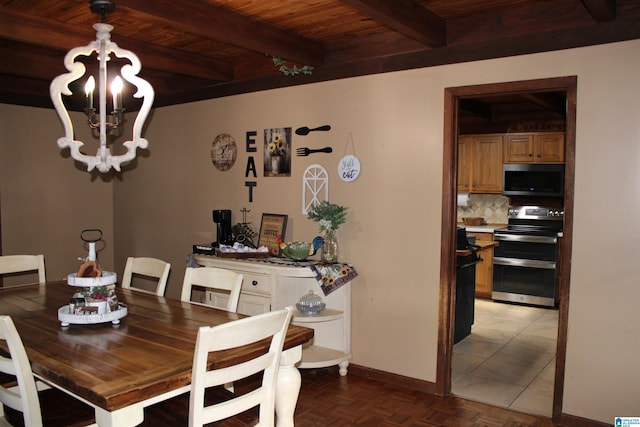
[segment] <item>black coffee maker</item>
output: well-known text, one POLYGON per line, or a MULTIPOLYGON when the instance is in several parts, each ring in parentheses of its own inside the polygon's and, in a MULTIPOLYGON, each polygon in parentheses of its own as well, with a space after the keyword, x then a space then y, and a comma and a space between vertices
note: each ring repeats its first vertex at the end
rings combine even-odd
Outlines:
POLYGON ((228 245, 233 244, 233 238, 231 228, 231 210, 213 210, 212 212, 213 220, 217 225, 216 229, 217 233, 217 241, 212 243, 212 246, 217 247, 221 244, 228 245))

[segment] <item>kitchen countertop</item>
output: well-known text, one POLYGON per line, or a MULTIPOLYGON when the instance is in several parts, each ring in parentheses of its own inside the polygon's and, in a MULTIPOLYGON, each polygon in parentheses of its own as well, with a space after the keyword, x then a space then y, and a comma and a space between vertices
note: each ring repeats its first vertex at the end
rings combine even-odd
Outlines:
MULTIPOLYGON (((507 224, 488 224, 477 226, 467 226, 462 223, 456 224, 459 226, 465 227, 467 232, 486 233, 493 233, 496 229, 505 228, 507 227, 507 224)), ((558 237, 563 237, 563 232, 558 232, 558 237)))
MULTIPOLYGON (((498 246, 500 242, 494 242, 496 241, 491 242, 485 241, 478 241, 474 244, 479 247, 478 252, 481 252, 485 250, 492 249, 498 246)), ((464 256, 471 255, 471 251, 469 250, 456 250, 456 256, 464 256)))
POLYGON ((489 233, 493 233, 495 229, 497 229, 507 227, 507 224, 488 224, 476 226, 467 226, 462 223, 459 223, 456 225, 460 226, 465 227, 467 232, 489 233))

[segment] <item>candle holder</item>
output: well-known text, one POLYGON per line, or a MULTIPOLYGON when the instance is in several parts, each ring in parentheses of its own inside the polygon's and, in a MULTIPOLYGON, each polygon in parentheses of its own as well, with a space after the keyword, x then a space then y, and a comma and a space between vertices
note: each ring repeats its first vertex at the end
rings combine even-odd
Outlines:
MULTIPOLYGON (((110 120, 105 121, 105 125, 108 133, 114 136, 120 136, 122 133, 122 124, 124 120, 124 116, 125 108, 119 108, 110 112, 109 114, 110 120)), ((99 129, 100 125, 99 116, 95 108, 85 108, 84 111, 87 118, 88 125, 92 129, 99 129)))

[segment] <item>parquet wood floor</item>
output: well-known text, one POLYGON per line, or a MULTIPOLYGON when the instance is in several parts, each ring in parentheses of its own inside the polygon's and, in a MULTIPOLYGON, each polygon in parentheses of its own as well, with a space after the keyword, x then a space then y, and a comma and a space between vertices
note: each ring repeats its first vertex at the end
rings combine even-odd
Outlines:
MULTIPOLYGON (((548 419, 537 417, 454 397, 444 398, 405 388, 386 384, 366 378, 349 374, 341 378, 335 368, 301 370, 302 385, 295 415, 295 427, 432 427, 436 426, 509 427, 550 427, 554 425, 548 419)), ((161 416, 150 409, 145 412, 144 426, 157 427, 186 425, 189 403, 187 394, 171 401, 169 410, 163 411, 161 416)), ((256 425, 251 421, 257 419, 257 411, 252 410, 238 416, 210 425, 217 427, 235 427, 256 425)), ((246 393, 251 387, 251 381, 234 383, 237 393, 246 393)))
POLYGON ((504 427, 529 426, 541 427, 554 426, 549 419, 537 417, 450 396, 445 398, 382 383, 362 377, 350 375, 341 378, 333 368, 311 370, 301 370, 302 378, 302 386, 295 416, 296 427, 339 427, 356 426, 377 427, 388 426, 393 427, 462 426, 504 427))

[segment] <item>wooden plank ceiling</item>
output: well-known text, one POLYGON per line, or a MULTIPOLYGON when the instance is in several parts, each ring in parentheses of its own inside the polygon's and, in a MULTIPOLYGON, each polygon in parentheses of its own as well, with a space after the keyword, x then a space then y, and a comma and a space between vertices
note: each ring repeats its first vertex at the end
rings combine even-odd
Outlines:
MULTIPOLYGON (((114 28, 111 39, 121 47, 137 53, 143 64, 142 77, 150 81, 156 91, 156 107, 259 90, 376 73, 591 45, 640 38, 640 0, 203 0, 111 0, 117 10, 105 18, 114 28), (311 74, 284 75, 273 62, 272 55, 284 59, 289 67, 313 66, 311 74)), ((86 45, 96 37, 92 25, 100 19, 89 10, 89 2, 81 0, 0 0, 0 102, 51 108, 47 86, 54 77, 64 72, 63 57, 70 48, 86 45)))

